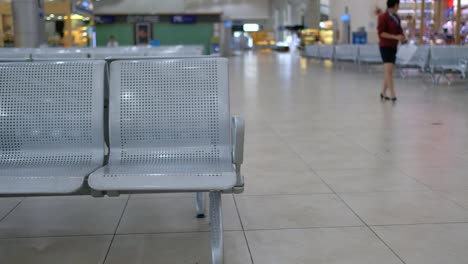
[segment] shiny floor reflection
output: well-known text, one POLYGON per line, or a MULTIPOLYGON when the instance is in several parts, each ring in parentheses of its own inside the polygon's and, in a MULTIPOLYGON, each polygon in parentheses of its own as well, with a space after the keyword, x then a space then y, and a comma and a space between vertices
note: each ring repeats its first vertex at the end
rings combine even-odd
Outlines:
MULTIPOLYGON (((224 197, 226 263, 285 264, 355 264, 416 264, 465 263, 468 258, 468 108, 467 83, 435 86, 416 77, 395 80, 399 101, 395 104, 379 101, 382 71, 378 66, 371 71, 358 72, 352 64, 336 67, 332 63, 302 59, 297 54, 247 53, 230 59, 231 105, 232 113, 244 116, 247 124, 245 162, 246 192, 241 195, 224 197)), ((209 263, 208 221, 196 221, 192 194, 172 195, 134 195, 96 201, 88 197, 0 199, 0 263, 18 264, 91 263, 119 264, 124 263, 209 263)))

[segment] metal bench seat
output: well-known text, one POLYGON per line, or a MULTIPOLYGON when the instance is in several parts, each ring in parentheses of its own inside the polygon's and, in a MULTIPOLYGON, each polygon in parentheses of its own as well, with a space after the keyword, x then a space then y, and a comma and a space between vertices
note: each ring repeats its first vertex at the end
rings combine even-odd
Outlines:
POLYGON ((236 175, 233 160, 233 148, 231 136, 231 119, 229 115, 229 100, 227 60, 220 58, 184 58, 182 59, 138 60, 125 60, 112 62, 110 66, 109 132, 110 142, 110 153, 108 165, 92 174, 89 179, 89 184, 93 189, 107 191, 151 190, 156 191, 179 190, 224 190, 234 187, 236 183, 236 175))
POLYGON ((124 192, 155 191, 159 190, 161 191, 182 192, 186 191, 199 192, 207 192, 211 190, 227 190, 233 187, 236 183, 236 174, 235 169, 231 163, 224 164, 200 164, 186 165, 182 164, 164 165, 150 165, 146 164, 140 165, 136 164, 130 165, 109 165, 93 173, 91 181, 93 189, 101 191, 120 191, 124 192))
POLYGON ((44 195, 51 194, 70 194, 79 192, 84 186, 85 178, 96 169, 96 165, 94 166, 83 164, 82 166, 66 167, 60 167, 54 166, 30 168, 20 168, 0 169, 0 194, 4 195, 11 194, 40 194, 44 195))
POLYGON ((84 185, 88 175, 103 165, 104 158, 103 119, 104 61, 82 61, 80 62, 46 62, 6 63, 0 64, 0 195, 72 194, 80 190, 84 185))
POLYGON ((235 187, 242 189, 244 184, 239 170, 243 160, 243 121, 239 118, 230 118, 229 107, 229 87, 227 59, 207 57, 205 58, 183 58, 144 60, 127 60, 115 61, 110 64, 109 133, 110 151, 108 164, 90 175, 88 181, 90 188, 112 196, 122 193, 183 192, 197 192, 196 208, 198 217, 205 216, 204 192, 210 192, 210 213, 212 256, 212 263, 217 264, 223 263, 223 247, 221 201, 221 191, 235 192, 235 187))
POLYGON ((362 64, 367 64, 368 66, 372 64, 382 64, 382 59, 380 53, 379 46, 374 44, 369 44, 365 45, 360 45, 359 48, 359 53, 358 60, 359 70, 362 70, 362 64))
POLYGON ((356 45, 336 45, 335 50, 335 60, 338 61, 347 61, 356 62, 358 57, 359 49, 360 48, 356 45))

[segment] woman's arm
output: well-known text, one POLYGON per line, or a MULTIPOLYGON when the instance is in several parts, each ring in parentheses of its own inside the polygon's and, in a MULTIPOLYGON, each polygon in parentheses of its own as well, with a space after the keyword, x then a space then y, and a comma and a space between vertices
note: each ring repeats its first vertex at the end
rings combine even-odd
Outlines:
POLYGON ((404 35, 396 35, 390 34, 386 32, 383 32, 379 35, 383 38, 395 40, 401 41, 405 40, 405 39, 404 35))

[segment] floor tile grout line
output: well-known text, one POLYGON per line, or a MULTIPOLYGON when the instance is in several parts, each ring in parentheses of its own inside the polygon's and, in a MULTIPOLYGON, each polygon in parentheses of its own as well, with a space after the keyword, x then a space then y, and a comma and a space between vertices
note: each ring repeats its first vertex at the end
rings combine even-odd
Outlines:
POLYGON ((355 216, 359 218, 374 235, 391 251, 403 264, 406 264, 406 262, 396 253, 394 249, 393 249, 375 232, 376 231, 372 229, 371 226, 366 223, 351 207, 339 194, 336 194, 339 199, 352 211, 355 216))
POLYGON ((273 131, 280 139, 281 140, 287 145, 289 149, 295 153, 301 161, 305 163, 308 168, 319 178, 322 180, 322 181, 339 199, 367 228, 369 230, 391 251, 403 264, 407 263, 377 234, 359 215, 352 209, 336 191, 321 177, 318 174, 302 157, 302 156, 297 153, 281 135, 277 134, 275 130, 274 130, 270 127, 273 131))
POLYGON ((408 177, 423 185, 424 186, 426 186, 432 193, 445 200, 447 200, 453 203, 464 210, 468 211, 468 207, 466 207, 454 200, 441 194, 451 190, 446 190, 446 191, 435 189, 432 187, 431 186, 419 181, 420 180, 414 177, 413 177, 407 173, 402 169, 398 167, 397 168, 398 170, 408 177))
POLYGON ((34 236, 14 237, 0 237, 0 241, 5 240, 20 240, 35 239, 54 238, 77 238, 84 237, 82 238, 91 237, 96 237, 113 236, 113 234, 85 234, 81 235, 56 235, 38 236, 34 236))
POLYGON ((24 198, 22 199, 10 210, 5 214, 5 216, 0 219, 0 223, 4 220, 16 209, 17 209, 24 200, 24 198))
POLYGON ((240 223, 246 244, 249 254, 251 261, 252 264, 254 264, 254 260, 253 258, 252 251, 249 244, 243 222, 242 221, 240 212, 235 195, 233 194, 234 205, 235 205, 237 213, 240 223))
MULTIPOLYGON (((276 228, 254 229, 246 229, 245 232, 254 232, 271 231, 294 230, 310 230, 323 229, 358 228, 377 227, 386 227, 409 226, 419 226, 426 225, 424 226, 437 225, 468 225, 468 222, 440 222, 436 223, 422 223, 400 224, 393 224, 371 225, 366 226, 365 224, 359 225, 333 226, 302 227, 292 228, 276 228)), ((23 240, 30 239, 53 238, 77 238, 113 236, 113 234, 91 234, 87 235, 68 235, 46 236, 15 237, 8 237, 0 238, 0 241, 5 240, 23 240)), ((176 231, 172 232, 162 232, 122 233, 115 234, 115 236, 122 236, 155 235, 185 234, 210 233, 210 231, 176 231)), ((224 232, 233 233, 244 232, 244 230, 224 230, 224 232)))
POLYGON ((130 200, 131 195, 128 196, 121 214, 119 220, 113 233, 112 238, 110 242, 104 258, 102 263, 104 264, 106 263, 111 250, 119 227, 125 213, 127 209, 128 204, 130 200))
MULTIPOLYGON (((336 195, 337 194, 350 195, 359 194, 363 194, 392 193, 436 193, 441 191, 436 191, 428 189, 421 189, 419 190, 397 190, 375 191, 356 191, 340 192, 336 192, 336 195)), ((319 192, 315 193, 282 193, 260 194, 243 194, 238 197, 253 197, 276 196, 311 196, 330 195, 335 194, 335 192, 319 192)), ((314 176, 318 176, 316 175, 314 174, 314 176)), ((441 197, 444 198, 446 197, 441 197)))
MULTIPOLYGON (((403 168, 400 167, 400 165, 394 165, 396 166, 391 166, 400 172, 404 175, 422 185, 432 191, 436 191, 429 185, 424 183, 415 177, 413 177, 407 173, 406 172, 403 168)), ((384 162, 385 162, 385 160, 381 153, 374 153, 370 150, 365 147, 365 146, 358 142, 348 138, 348 140, 350 140, 371 154, 374 155, 380 160, 384 162)), ((430 147, 434 150, 436 150, 438 149, 434 147, 430 147)), ((464 208, 464 209, 468 210, 468 209, 464 208)))

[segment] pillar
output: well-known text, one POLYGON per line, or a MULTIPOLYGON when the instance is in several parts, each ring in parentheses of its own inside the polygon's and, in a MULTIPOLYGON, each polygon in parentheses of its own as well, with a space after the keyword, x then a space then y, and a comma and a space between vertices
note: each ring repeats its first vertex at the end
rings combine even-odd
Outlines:
POLYGON ((423 39, 425 31, 425 0, 422 0, 421 3, 421 12, 420 25, 420 29, 419 44, 422 45, 423 43, 423 39))
POLYGON ((232 23, 229 17, 223 16, 221 20, 220 27, 220 35, 221 33, 220 39, 220 43, 221 55, 225 57, 230 57, 232 54, 231 46, 232 38, 232 23))
POLYGON ((305 17, 305 25, 309 28, 314 28, 318 29, 319 27, 321 15, 320 8, 320 0, 307 0, 306 4, 305 17))
POLYGON ((31 48, 39 47, 41 43, 41 39, 45 38, 41 36, 41 32, 45 32, 45 29, 42 29, 45 25, 43 14, 43 0, 13 0, 12 3, 13 18, 14 22, 15 43, 16 47, 31 48))
POLYGON ((461 0, 458 0, 457 5, 456 19, 455 36, 456 36, 455 43, 456 45, 460 45, 461 43, 461 36, 460 32, 461 28, 461 24, 462 8, 461 0))
POLYGON ((3 36, 4 38, 3 23, 3 16, 0 12, 0 47, 3 47, 4 45, 3 36))

